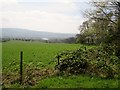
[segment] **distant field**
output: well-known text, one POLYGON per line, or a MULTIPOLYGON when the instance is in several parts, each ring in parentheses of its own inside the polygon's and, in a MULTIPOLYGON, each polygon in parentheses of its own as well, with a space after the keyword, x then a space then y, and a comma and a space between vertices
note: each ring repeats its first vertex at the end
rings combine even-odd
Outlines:
MULTIPOLYGON (((72 44, 54 43, 46 43, 34 42, 16 41, 11 41, 3 43, 2 44, 2 59, 3 73, 3 77, 5 74, 5 78, 9 78, 7 79, 9 80, 5 79, 5 82, 10 82, 8 81, 12 79, 11 78, 19 77, 19 69, 20 55, 20 51, 23 51, 24 58, 23 59, 23 65, 24 63, 23 70, 27 68, 24 68, 24 66, 27 66, 32 65, 42 69, 49 68, 53 68, 55 64, 49 64, 54 58, 56 54, 64 50, 72 50, 77 49, 81 46, 78 44, 72 44)), ((44 88, 65 88, 92 88, 99 87, 97 88, 106 87, 111 87, 116 88, 118 85, 118 80, 114 79, 110 80, 101 79, 96 77, 92 77, 84 75, 80 75, 64 76, 59 76, 55 75, 57 76, 50 76, 42 79, 38 81, 35 85, 31 86, 28 85, 27 87, 44 88)), ((3 86, 8 87, 16 88, 20 87, 24 87, 24 84, 23 86, 19 85, 18 81, 13 83, 8 83, 3 86)), ((92 46, 88 46, 89 49, 92 46)))

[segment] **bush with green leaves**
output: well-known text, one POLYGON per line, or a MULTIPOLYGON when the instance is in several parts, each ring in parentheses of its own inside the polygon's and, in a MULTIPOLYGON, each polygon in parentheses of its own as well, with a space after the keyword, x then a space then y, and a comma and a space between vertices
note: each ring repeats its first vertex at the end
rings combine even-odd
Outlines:
POLYGON ((56 57, 60 56, 59 57, 60 62, 59 65, 56 65, 57 69, 61 72, 66 73, 76 74, 85 73, 92 75, 96 75, 101 77, 104 78, 110 78, 117 77, 119 72, 119 59, 115 54, 114 46, 97 46, 99 47, 88 49, 86 51, 85 47, 81 47, 80 49, 71 51, 70 50, 68 51, 64 51, 57 55, 56 57))

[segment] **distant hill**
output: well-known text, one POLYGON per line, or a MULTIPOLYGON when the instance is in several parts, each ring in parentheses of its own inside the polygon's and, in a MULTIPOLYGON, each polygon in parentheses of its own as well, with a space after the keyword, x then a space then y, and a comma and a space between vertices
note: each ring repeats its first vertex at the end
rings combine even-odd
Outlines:
POLYGON ((16 39, 14 38, 25 39, 46 39, 44 38, 49 39, 65 39, 71 37, 75 37, 75 34, 60 33, 54 33, 48 32, 38 31, 34 31, 25 29, 11 28, 0 28, 0 33, 2 30, 2 38, 7 38, 14 39, 12 38, 16 39))

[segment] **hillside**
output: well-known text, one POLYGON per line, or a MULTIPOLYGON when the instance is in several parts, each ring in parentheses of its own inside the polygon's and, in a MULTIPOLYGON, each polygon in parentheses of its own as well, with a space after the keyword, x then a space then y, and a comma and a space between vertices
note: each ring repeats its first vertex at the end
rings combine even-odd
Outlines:
POLYGON ((34 31, 25 29, 11 28, 0 28, 0 33, 2 30, 2 38, 12 38, 10 39, 14 38, 27 39, 40 39, 44 38, 51 39, 63 39, 71 37, 74 37, 76 35, 74 34, 60 33, 45 32, 41 31, 34 31))

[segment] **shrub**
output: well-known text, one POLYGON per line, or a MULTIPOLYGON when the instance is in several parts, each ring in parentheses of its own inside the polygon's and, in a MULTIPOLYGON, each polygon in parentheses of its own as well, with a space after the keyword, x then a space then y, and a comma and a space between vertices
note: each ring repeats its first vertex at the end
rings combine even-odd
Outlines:
POLYGON ((99 47, 88 49, 86 51, 85 47, 81 47, 80 49, 71 51, 70 50, 68 51, 64 51, 57 55, 57 58, 59 55, 60 59, 60 64, 55 66, 57 67, 57 68, 60 72, 67 73, 76 74, 85 73, 93 75, 95 75, 99 76, 103 78, 112 78, 118 76, 118 72, 119 68, 118 67, 119 63, 119 59, 115 54, 114 46, 99 46, 99 47))

